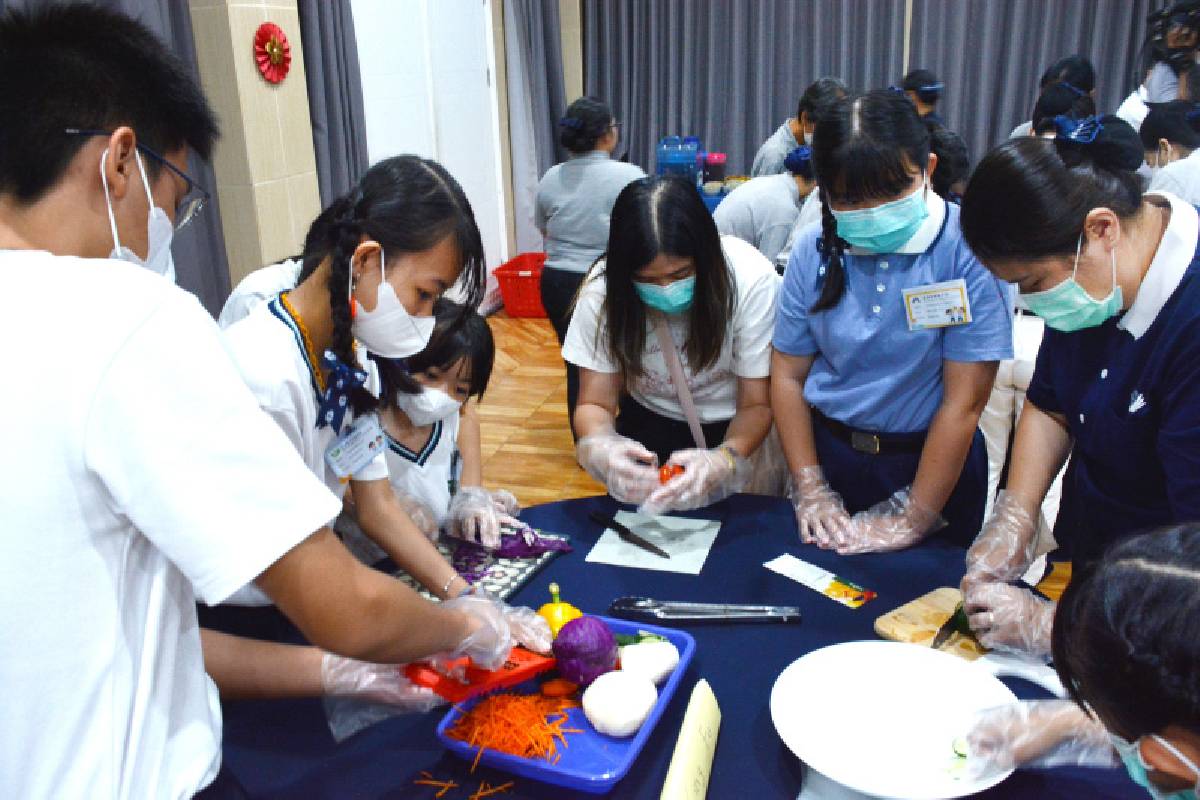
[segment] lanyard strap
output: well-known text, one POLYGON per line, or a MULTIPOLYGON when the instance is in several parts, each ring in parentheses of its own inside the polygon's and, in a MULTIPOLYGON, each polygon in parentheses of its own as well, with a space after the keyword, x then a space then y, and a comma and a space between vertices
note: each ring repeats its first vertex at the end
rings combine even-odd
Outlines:
POLYGON ((701 449, 707 449, 706 441, 678 353, 663 315, 654 314, 654 328, 666 364, 679 401, 697 447, 701 449))

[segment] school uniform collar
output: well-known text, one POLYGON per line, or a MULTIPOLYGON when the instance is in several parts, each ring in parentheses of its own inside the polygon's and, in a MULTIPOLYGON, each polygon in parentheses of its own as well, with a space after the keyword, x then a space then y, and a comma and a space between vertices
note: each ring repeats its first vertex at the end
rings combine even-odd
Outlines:
POLYGON ((1195 257, 1200 229, 1200 216, 1194 207, 1169 192, 1152 192, 1170 203, 1171 217, 1150 266, 1137 291, 1133 303, 1118 323, 1118 327, 1128 332, 1136 339, 1144 335, 1181 282, 1185 273, 1195 257))
MULTIPOLYGON (((926 202, 928 215, 916 232, 902 247, 894 252, 898 254, 920 254, 926 252, 939 236, 947 216, 946 201, 929 187, 926 202)), ((861 256, 871 256, 882 255, 872 251, 850 246, 849 251, 852 255, 861 256)))
POLYGON ((581 154, 570 154, 569 161, 574 162, 597 161, 605 161, 610 160, 610 155, 604 151, 595 149, 581 154))

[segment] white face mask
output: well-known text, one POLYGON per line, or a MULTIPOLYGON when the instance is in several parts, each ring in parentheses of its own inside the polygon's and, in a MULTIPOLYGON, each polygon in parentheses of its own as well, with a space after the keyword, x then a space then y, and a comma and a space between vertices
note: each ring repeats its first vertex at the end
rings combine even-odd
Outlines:
POLYGON ((432 424, 438 420, 447 418, 460 410, 462 403, 438 388, 425 387, 417 394, 396 393, 396 406, 404 412, 415 426, 424 426, 432 424))
POLYGON ((135 152, 135 156, 149 205, 147 241, 147 255, 144 260, 127 247, 121 245, 108 187, 105 166, 108 153, 107 148, 101 158, 100 170, 114 245, 109 258, 128 261, 165 277, 173 283, 176 281, 171 249, 174 227, 163 209, 155 205, 140 154, 135 152))
POLYGON ((811 146, 813 139, 813 132, 805 130, 803 134, 804 144, 811 146))
POLYGON ((432 335, 435 325, 434 317, 413 317, 399 300, 392 286, 386 280, 385 254, 381 245, 380 250, 381 278, 374 310, 368 311, 353 298, 353 267, 349 271, 349 294, 356 309, 351 333, 372 353, 387 358, 406 358, 424 350, 432 335))

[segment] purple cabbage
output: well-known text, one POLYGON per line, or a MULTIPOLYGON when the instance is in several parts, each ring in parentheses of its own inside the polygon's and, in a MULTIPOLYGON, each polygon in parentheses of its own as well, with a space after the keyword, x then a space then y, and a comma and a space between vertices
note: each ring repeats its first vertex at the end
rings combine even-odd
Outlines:
POLYGON ((618 658, 618 645, 612 632, 603 622, 594 617, 585 615, 570 621, 562 627, 554 640, 552 647, 559 673, 567 680, 582 686, 590 685, 597 677, 614 669, 618 658))

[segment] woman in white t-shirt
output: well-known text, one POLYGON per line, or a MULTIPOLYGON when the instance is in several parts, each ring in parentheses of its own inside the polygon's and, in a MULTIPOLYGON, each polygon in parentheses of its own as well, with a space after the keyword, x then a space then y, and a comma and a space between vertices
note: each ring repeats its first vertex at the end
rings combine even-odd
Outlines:
POLYGON ((581 290, 563 350, 564 359, 582 368, 579 403, 574 418, 579 463, 620 501, 638 503, 651 513, 702 507, 741 489, 748 475, 747 461, 761 445, 771 426, 768 390, 770 347, 779 279, 772 265, 753 246, 734 237, 722 238, 693 185, 676 178, 646 178, 628 185, 615 201, 606 257, 596 264, 581 290), (682 369, 706 447, 698 447, 659 337, 666 337, 682 369), (660 485, 659 463, 678 472, 660 485))

